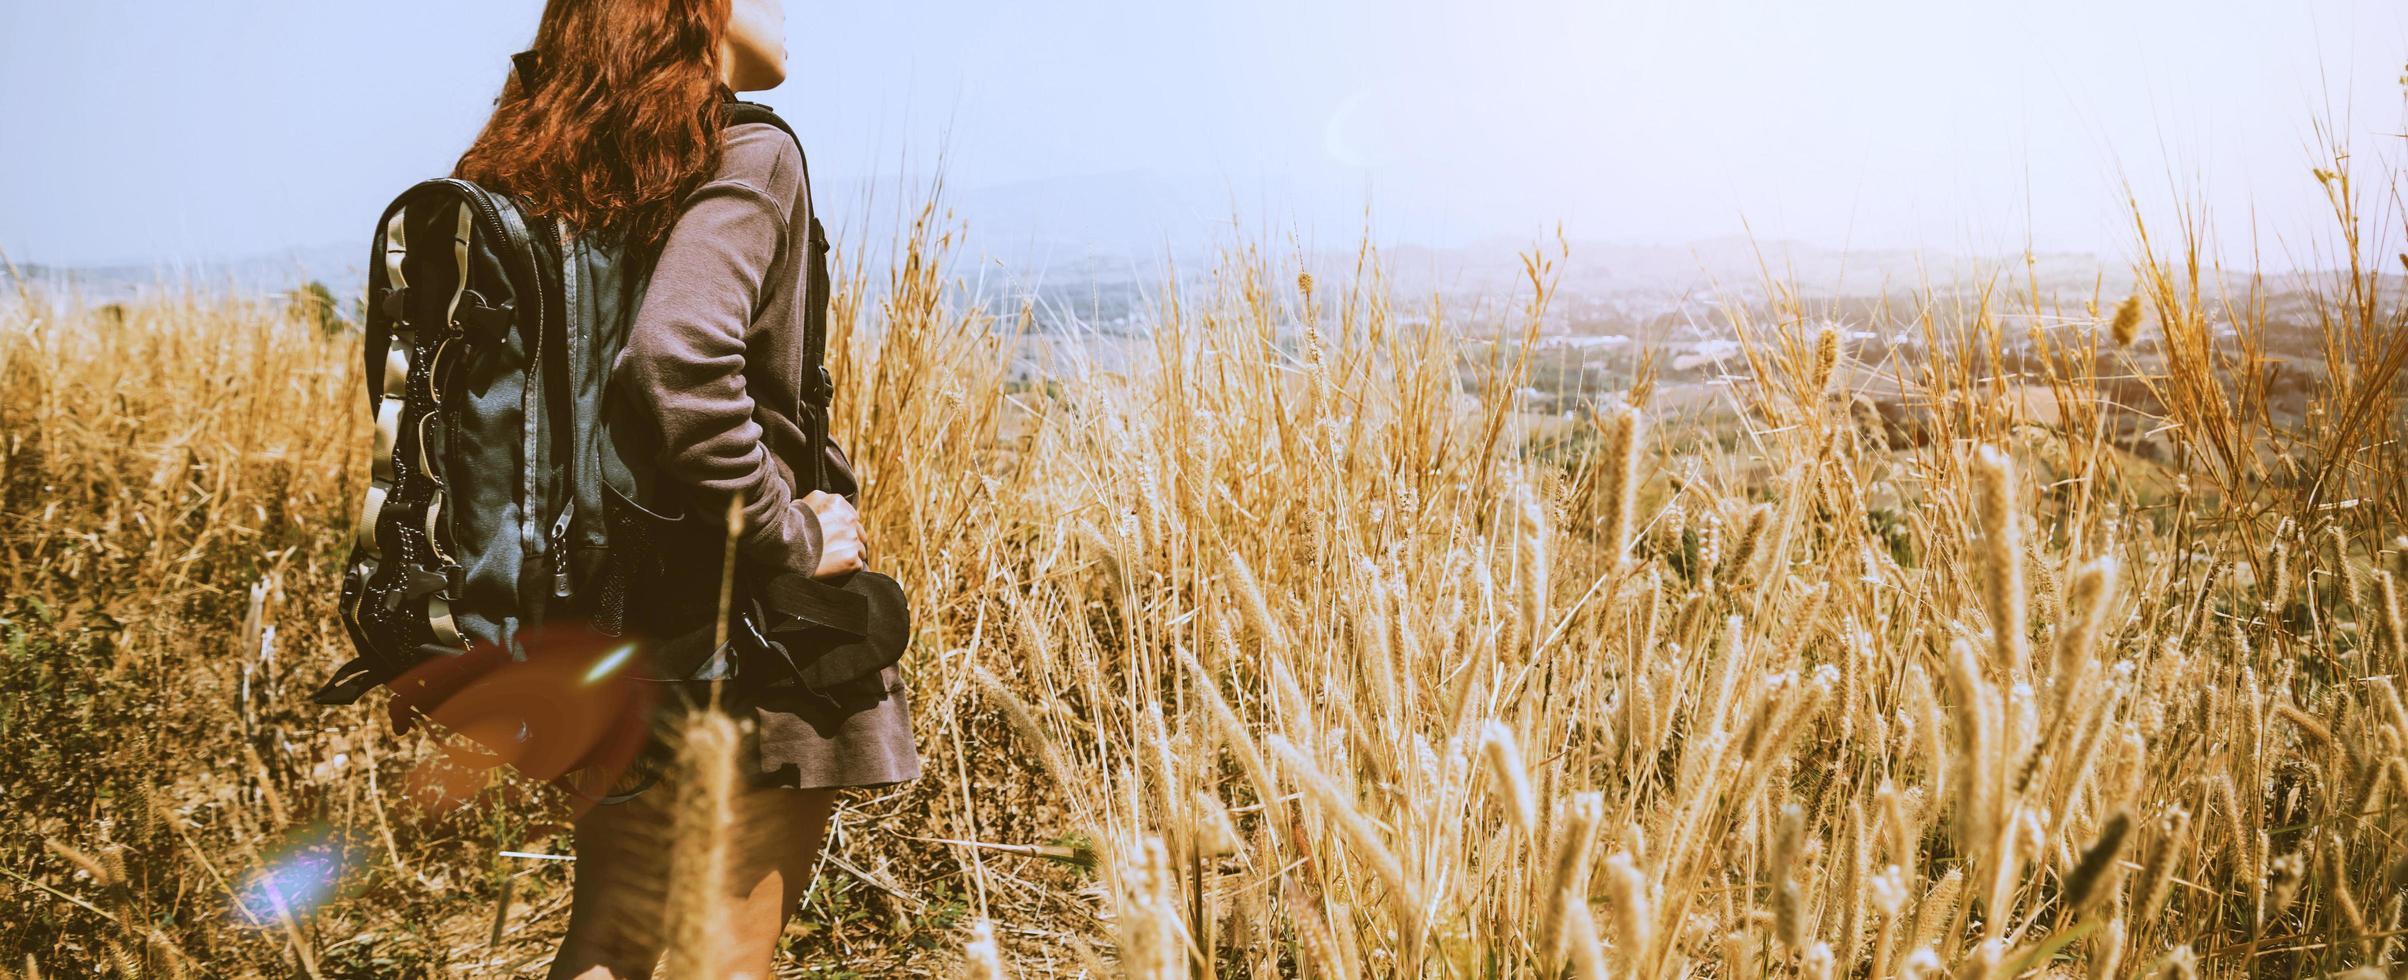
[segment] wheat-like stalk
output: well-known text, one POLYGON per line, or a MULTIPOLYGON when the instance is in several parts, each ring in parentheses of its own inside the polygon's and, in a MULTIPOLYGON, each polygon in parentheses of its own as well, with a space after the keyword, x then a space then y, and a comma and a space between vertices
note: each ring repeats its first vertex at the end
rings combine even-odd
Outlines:
POLYGON ((1576 967, 1584 957, 1580 947, 1583 941, 1593 947, 1598 941, 1586 902, 1589 862, 1598 826, 1604 815, 1605 806, 1602 793, 1582 793, 1567 802, 1567 819, 1557 825, 1557 837, 1549 863, 1548 900, 1543 903, 1537 938, 1538 947, 1550 958, 1559 955, 1568 940, 1576 967))
POLYGON ((731 893, 731 854, 736 833, 735 810, 739 791, 736 756, 742 739, 733 719, 717 710, 696 711, 680 728, 672 815, 669 879, 665 890, 668 946, 666 967, 672 976, 714 978, 724 975, 721 961, 730 949, 725 902, 731 893))
POLYGON ((1617 851, 1604 861, 1609 899, 1612 904, 1613 940, 1626 972, 1637 972, 1651 962, 1656 940, 1654 929, 1655 903, 1648 883, 1629 851, 1617 851))
POLYGON ((1951 643, 1947 674, 1954 710, 1954 756, 1949 770, 1955 778, 1952 792, 1955 797, 1960 847, 1969 854, 1979 856, 1988 853, 2000 834, 2001 782, 2001 718, 1995 689, 1985 678, 1969 643, 1959 640, 1951 643))
POLYGON ((1776 819, 1777 825, 1769 864, 1772 882, 1771 899, 1775 935, 1782 943, 1802 953, 1806 944, 1807 928, 1803 908, 1802 853, 1805 837, 1805 816, 1803 808, 1794 802, 1782 807, 1776 819))
POLYGON ((1626 553, 1630 541, 1632 517, 1636 506, 1635 498, 1642 425, 1642 420, 1637 408, 1622 406, 1607 415, 1603 422, 1604 437, 1601 449, 1597 492, 1600 537, 1611 561, 1619 562, 1626 553))
POLYGON ((2144 922, 2154 919, 2169 896, 2174 883, 2176 868, 2187 840, 2187 834, 2191 821, 2191 814, 2187 809, 2176 808, 2163 819, 2140 871, 2136 894, 2135 920, 2144 922))
POLYGON ((1545 640, 1550 606, 1550 572, 1548 524, 1543 503, 1535 489, 1526 482, 1516 481, 1514 495, 1514 556, 1516 561, 1523 626, 1534 648, 1545 640))
POLYGON ((2016 507, 2013 463, 2003 451, 1986 445, 1976 452, 1973 468, 1977 499, 1976 508, 1982 524, 1982 578, 1997 662, 2007 675, 2020 682, 2026 679, 2029 662, 2022 522, 2016 507))
POLYGON ((2141 297, 2136 293, 2129 296, 2116 307, 2111 320, 2109 333, 2118 347, 2129 347, 2137 338, 2142 315, 2141 297))
POLYGON ((1537 801, 1519 751, 1511 732, 1501 723, 1493 720, 1484 724, 1481 731, 1482 758, 1485 762, 1500 803, 1516 828, 1526 835, 1535 833, 1537 822, 1537 801))
POLYGON ((1131 848, 1119 867, 1118 917, 1122 975, 1143 980, 1183 980, 1191 974, 1175 893, 1175 882, 1163 840, 1148 836, 1131 848))
POLYGON ((2129 815, 2120 811, 2111 815, 2102 828, 2096 840, 2083 852, 2079 861, 2066 879, 2063 892, 2063 906, 2069 910, 2081 910, 2106 893, 2131 826, 2129 815))
MULTIPOLYGON (((2084 565, 2076 575, 2067 606, 2066 621, 2057 638, 2051 681, 2053 702, 2062 706, 2082 680, 2085 669, 2092 659, 2111 604, 2114 600, 2119 566, 2113 557, 2102 557, 2084 565)), ((2060 706, 2053 714, 2062 714, 2060 706)))
POLYGON ((1401 863, 1380 834, 1363 816, 1352 799, 1335 785, 1294 746, 1281 736, 1275 734, 1267 737, 1268 746, 1287 770, 1305 789, 1324 817, 1339 827, 1348 844, 1365 859, 1380 882, 1386 886, 1399 910, 1418 909, 1419 902, 1401 863))
POLYGON ((1008 975, 1002 963, 1000 949, 995 938, 992 921, 982 916, 973 923, 971 940, 964 948, 965 969, 963 975, 966 980, 1004 980, 1008 975))

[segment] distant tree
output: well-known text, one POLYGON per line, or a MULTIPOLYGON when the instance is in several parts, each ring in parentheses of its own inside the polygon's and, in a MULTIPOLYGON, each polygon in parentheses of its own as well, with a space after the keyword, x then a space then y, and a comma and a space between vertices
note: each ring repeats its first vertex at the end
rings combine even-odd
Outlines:
POLYGON ((304 321, 315 325, 323 334, 331 336, 350 330, 353 324, 343 314, 333 293, 323 282, 312 280, 290 294, 289 300, 296 316, 304 321))

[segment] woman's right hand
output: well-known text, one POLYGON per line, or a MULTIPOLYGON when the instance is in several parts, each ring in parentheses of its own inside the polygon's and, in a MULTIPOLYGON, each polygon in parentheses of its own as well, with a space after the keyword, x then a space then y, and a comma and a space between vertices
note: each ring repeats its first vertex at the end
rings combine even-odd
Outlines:
POLYGON ((815 490, 805 496, 802 502, 811 507, 818 519, 822 533, 822 549, 819 563, 813 574, 813 578, 828 578, 867 568, 858 513, 852 504, 843 496, 815 490))

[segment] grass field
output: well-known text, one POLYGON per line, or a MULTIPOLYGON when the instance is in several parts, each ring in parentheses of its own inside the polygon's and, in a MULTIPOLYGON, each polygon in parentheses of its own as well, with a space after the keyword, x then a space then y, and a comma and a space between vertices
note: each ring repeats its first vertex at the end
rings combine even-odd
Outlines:
MULTIPOLYGON (((1897 310, 1878 330, 1925 338, 1867 364, 1802 301, 1731 314, 1746 376, 1708 400, 1639 382, 1627 404, 1547 420, 1494 393, 1520 390, 1556 256, 1536 249, 1519 318, 1464 324, 1387 291, 1374 253, 1342 281, 1315 281, 1254 250, 1234 251, 1206 288, 1158 299, 1148 347, 1115 367, 1020 383, 1007 365, 1037 343, 1018 311, 971 308, 950 288, 943 223, 923 218, 892 269, 854 272, 837 301, 838 435, 859 465, 879 563, 909 587, 923 624, 907 660, 926 778, 844 807, 831 855, 789 936, 791 975, 1467 976, 2386 976, 2408 969, 2408 637, 2401 626, 2408 534, 2408 310, 2357 204, 2393 192, 2397 174, 2361 188, 2335 167, 2333 264, 2315 306, 2318 378, 2306 413, 2268 412, 2264 310, 2185 233, 2136 224, 2137 294, 2066 296, 2017 289, 1897 310), (1869 388, 1918 407, 1906 432, 1853 397, 1869 388), (2009 336, 2006 311, 2043 313, 2061 328, 2009 336), (2124 439, 2137 421, 2170 449, 2145 460, 2124 439)), ((102 307, 27 291, 0 308, 0 909, 0 972, 46 976, 537 976, 565 922, 567 863, 510 855, 566 852, 565 804, 554 792, 502 777, 457 811, 416 805, 411 773, 439 752, 425 732, 392 738, 375 703, 325 711, 305 695, 348 652, 331 604, 369 446, 354 333, 327 333, 284 300, 181 297, 102 307)))

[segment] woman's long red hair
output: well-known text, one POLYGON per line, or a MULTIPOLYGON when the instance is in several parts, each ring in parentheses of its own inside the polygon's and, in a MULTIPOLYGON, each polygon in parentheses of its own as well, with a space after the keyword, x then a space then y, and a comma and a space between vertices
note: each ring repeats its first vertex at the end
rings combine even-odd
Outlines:
POLYGON ((666 236, 683 198, 706 179, 718 162, 718 103, 729 95, 721 82, 720 49, 729 18, 730 0, 548 0, 532 48, 540 68, 531 79, 512 76, 486 126, 455 166, 453 175, 519 198, 528 209, 577 230, 649 249, 666 236))

